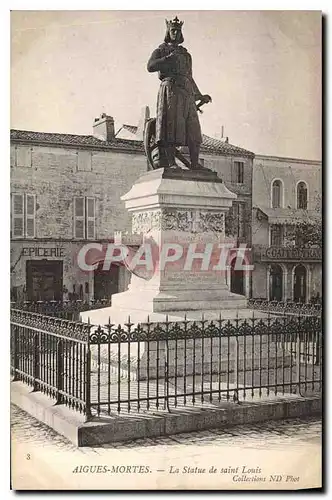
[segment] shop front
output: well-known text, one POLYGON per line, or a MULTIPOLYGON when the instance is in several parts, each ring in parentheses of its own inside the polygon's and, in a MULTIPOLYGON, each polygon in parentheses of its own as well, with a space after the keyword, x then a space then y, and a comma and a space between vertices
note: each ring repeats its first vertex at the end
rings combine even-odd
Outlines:
POLYGON ((269 300, 300 302, 304 303, 309 302, 317 297, 321 297, 321 268, 322 253, 321 248, 309 248, 265 247, 261 246, 255 248, 254 255, 253 286, 253 298, 263 298, 269 300))

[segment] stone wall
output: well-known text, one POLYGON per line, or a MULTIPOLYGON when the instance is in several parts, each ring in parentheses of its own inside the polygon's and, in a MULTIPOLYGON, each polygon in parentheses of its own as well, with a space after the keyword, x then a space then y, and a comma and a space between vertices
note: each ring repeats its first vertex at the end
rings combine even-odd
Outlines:
POLYGON ((112 151, 81 150, 62 147, 34 146, 32 147, 18 144, 11 147, 11 193, 27 193, 36 195, 36 238, 60 238, 73 239, 73 201, 75 196, 87 196, 96 198, 96 239, 103 239, 112 237, 115 230, 130 230, 131 226, 130 217, 120 197, 128 191, 138 177, 147 170, 147 163, 143 154, 120 153, 112 151))

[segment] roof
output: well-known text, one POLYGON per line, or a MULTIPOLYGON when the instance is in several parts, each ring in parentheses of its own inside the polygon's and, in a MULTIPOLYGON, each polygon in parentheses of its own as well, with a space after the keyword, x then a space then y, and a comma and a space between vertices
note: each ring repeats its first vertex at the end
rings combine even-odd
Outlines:
MULTIPOLYGON (((254 153, 251 152, 243 148, 236 146, 224 141, 202 134, 203 142, 201 148, 202 152, 213 153, 217 153, 227 155, 245 156, 254 157, 254 153)), ((130 132, 131 134, 136 135, 138 127, 128 124, 124 124, 117 133, 118 135, 122 129, 130 132)))
POLYGON ((267 155, 259 154, 255 154, 255 160, 256 162, 260 161, 262 162, 266 161, 267 162, 271 161, 276 162, 280 162, 299 163, 303 165, 316 165, 321 166, 323 161, 319 160, 312 160, 308 159, 298 158, 279 156, 267 155))
MULTIPOLYGON (((116 136, 112 141, 107 142, 92 135, 83 135, 56 133, 29 131, 12 129, 10 135, 11 141, 21 141, 35 143, 50 144, 67 146, 82 146, 106 149, 117 149, 137 151, 144 151, 143 141, 135 139, 123 139, 116 136)), ((203 133, 203 143, 201 149, 202 152, 221 155, 231 156, 254 157, 254 153, 229 143, 208 136, 203 133)), ((132 125, 124 124, 116 135, 123 129, 135 136, 137 132, 137 127, 132 125)))
POLYGON ((140 141, 121 139, 115 137, 114 140, 107 142, 92 135, 81 135, 57 133, 39 132, 34 131, 18 130, 12 129, 10 135, 11 141, 25 141, 35 143, 41 143, 61 145, 80 146, 85 146, 118 149, 116 148, 125 149, 132 149, 136 151, 144 151, 143 143, 140 141))

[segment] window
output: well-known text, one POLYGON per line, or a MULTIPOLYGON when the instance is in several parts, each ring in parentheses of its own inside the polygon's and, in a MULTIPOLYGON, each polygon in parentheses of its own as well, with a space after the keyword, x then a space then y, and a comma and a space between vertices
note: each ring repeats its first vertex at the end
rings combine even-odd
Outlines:
POLYGON ((307 187, 305 182, 299 182, 297 186, 297 208, 300 209, 307 209, 307 187))
POLYGON ((271 246, 282 246, 283 240, 283 233, 282 229, 283 229, 281 225, 272 225, 271 228, 271 237, 270 235, 271 246))
POLYGON ((32 165, 32 148, 27 146, 20 146, 22 145, 15 147, 16 155, 16 167, 31 167, 32 165))
POLYGON ((91 171, 92 169, 92 155, 90 151, 79 151, 78 153, 77 166, 77 170, 80 171, 91 171))
POLYGON ((234 164, 235 173, 235 177, 234 182, 239 183, 243 183, 244 181, 244 162, 235 161, 234 164))
POLYGON ((29 194, 24 193, 20 194, 12 194, 12 238, 34 238, 36 231, 36 198, 34 194, 29 194))
POLYGON ((95 239, 95 199, 91 197, 74 197, 74 237, 78 239, 95 239))
POLYGON ((280 208, 282 203, 282 185, 280 180, 276 180, 273 182, 272 189, 272 208, 280 208))

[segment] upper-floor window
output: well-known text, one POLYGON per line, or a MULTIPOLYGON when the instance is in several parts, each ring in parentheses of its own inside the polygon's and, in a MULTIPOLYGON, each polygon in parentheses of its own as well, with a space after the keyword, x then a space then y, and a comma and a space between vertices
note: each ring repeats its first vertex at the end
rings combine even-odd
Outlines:
POLYGON ((280 180, 276 180, 273 182, 272 189, 272 208, 280 208, 282 205, 282 184, 280 180))
POLYGON ((300 209, 307 209, 308 196, 307 191, 307 187, 306 183, 301 181, 297 185, 297 208, 300 209))
POLYGON ((240 183, 244 183, 244 162, 239 161, 235 161, 234 164, 234 172, 235 174, 233 182, 240 183))
POLYGON ((270 235, 270 242, 271 246, 282 246, 283 242, 283 226, 281 225, 273 225, 271 226, 270 235))
POLYGON ((74 237, 78 239, 95 239, 95 199, 91 197, 74 197, 74 237))
POLYGON ((26 167, 31 168, 32 166, 32 150, 33 148, 29 146, 19 145, 15 145, 17 146, 11 146, 11 167, 26 167))
POLYGON ((11 219, 12 225, 11 229, 13 238, 35 238, 36 232, 36 197, 34 194, 22 193, 12 193, 12 215, 11 219))

